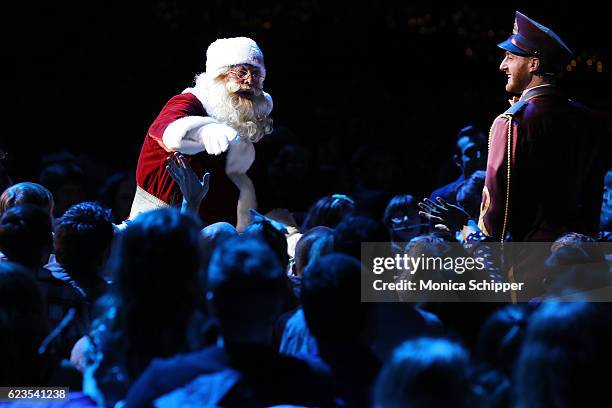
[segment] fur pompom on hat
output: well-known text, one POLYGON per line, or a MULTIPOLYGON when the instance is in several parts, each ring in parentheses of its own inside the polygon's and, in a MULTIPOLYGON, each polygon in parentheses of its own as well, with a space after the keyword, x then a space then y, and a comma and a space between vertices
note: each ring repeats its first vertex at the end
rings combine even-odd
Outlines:
POLYGON ((206 74, 216 76, 225 72, 231 65, 248 64, 255 66, 261 71, 261 75, 265 77, 265 70, 263 54, 256 42, 249 38, 245 37, 229 38, 219 39, 215 41, 208 47, 206 55, 206 74))

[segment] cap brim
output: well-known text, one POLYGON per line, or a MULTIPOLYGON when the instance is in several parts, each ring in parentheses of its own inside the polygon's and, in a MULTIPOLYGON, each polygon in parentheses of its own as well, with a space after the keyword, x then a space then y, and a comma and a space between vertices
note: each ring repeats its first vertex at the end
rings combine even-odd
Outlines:
POLYGON ((526 56, 530 55, 529 53, 515 45, 508 39, 496 45, 500 48, 510 52, 514 54, 522 56, 526 56))

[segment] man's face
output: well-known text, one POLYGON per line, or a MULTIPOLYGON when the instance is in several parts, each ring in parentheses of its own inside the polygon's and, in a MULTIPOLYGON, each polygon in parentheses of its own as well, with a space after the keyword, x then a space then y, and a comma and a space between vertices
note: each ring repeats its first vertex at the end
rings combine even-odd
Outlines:
POLYGON ((249 64, 242 64, 231 67, 228 72, 224 77, 224 80, 229 91, 237 94, 243 97, 251 99, 255 95, 261 90, 261 85, 263 78, 259 69, 249 64))
POLYGON ((481 145, 477 143, 471 138, 467 136, 463 136, 457 142, 457 146, 462 155, 457 158, 460 166, 465 176, 468 177, 477 170, 485 169, 485 153, 481 145))
POLYGON ((534 57, 526 57, 517 55, 510 52, 506 51, 505 56, 500 66, 500 70, 507 75, 507 83, 505 87, 507 92, 515 94, 520 94, 526 89, 531 81, 533 74, 530 69, 530 64, 533 58, 534 57))

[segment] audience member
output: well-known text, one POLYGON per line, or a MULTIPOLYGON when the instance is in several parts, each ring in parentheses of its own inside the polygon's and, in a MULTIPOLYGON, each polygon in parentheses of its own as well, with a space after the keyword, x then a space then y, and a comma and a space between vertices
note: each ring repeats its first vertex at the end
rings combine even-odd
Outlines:
POLYGON ((266 406, 284 404, 326 406, 331 404, 331 390, 325 377, 312 369, 307 362, 278 354, 271 346, 273 325, 283 307, 284 271, 274 253, 267 244, 250 237, 230 238, 216 249, 210 264, 207 297, 210 303, 212 313, 218 322, 223 342, 197 352, 168 359, 154 361, 132 389, 126 401, 127 406, 150 406, 155 401, 175 406, 201 406, 205 404, 215 406, 266 406))
POLYGON ((179 213, 177 209, 160 209, 141 214, 127 227, 120 237, 116 250, 109 262, 112 273, 113 286, 108 298, 103 299, 104 313, 94 325, 87 350, 88 362, 84 375, 84 391, 100 405, 111 406, 126 396, 130 386, 156 357, 169 357, 178 353, 192 351, 202 346, 199 336, 199 326, 204 323, 201 311, 203 301, 198 278, 201 267, 201 257, 199 253, 199 222, 191 215, 179 213))
POLYGON ((404 249, 400 244, 409 242, 413 238, 419 235, 427 225, 423 223, 418 213, 417 202, 413 196, 405 194, 401 194, 393 197, 389 202, 384 212, 383 221, 389 230, 394 253, 403 253, 404 249))
MULTIPOLYGON (((55 278, 50 271, 42 267, 47 263, 53 244, 51 221, 48 211, 32 204, 25 204, 8 209, 0 219, 0 250, 6 259, 27 268, 36 280, 43 294, 47 308, 47 315, 51 327, 56 327, 66 316, 71 308, 80 316, 84 315, 82 298, 71 285, 55 278)), ((71 324, 57 339, 57 354, 63 357, 68 357, 73 344, 85 333, 86 328, 83 324, 83 320, 77 319, 77 324, 71 324)))
POLYGON ((30 204, 37 205, 46 210, 51 216, 53 215, 54 201, 51 192, 40 184, 28 182, 23 182, 11 186, 2 192, 0 196, 0 216, 11 207, 23 204, 30 204))
POLYGON ((470 178, 473 173, 478 170, 484 170, 486 165, 486 157, 487 137, 480 129, 472 125, 468 125, 460 130, 456 142, 456 150, 454 156, 454 161, 457 167, 459 167, 461 174, 456 180, 448 184, 433 191, 429 198, 435 202, 436 197, 440 197, 452 204, 456 203, 456 197, 459 187, 470 178))
POLYGON ((565 407, 581 407, 606 405, 609 400, 609 379, 605 374, 612 364, 612 316, 610 305, 606 303, 568 302, 547 302, 536 311, 528 324, 527 335, 518 360, 514 378, 517 407, 542 407, 546 406, 565 407))
POLYGON ((53 210, 53 216, 59 217, 71 206, 85 200, 85 176, 81 168, 75 162, 63 162, 61 163, 53 164, 45 168, 40 174, 39 179, 40 184, 47 188, 52 193, 55 203, 53 210))
POLYGON ((45 386, 50 372, 50 363, 48 355, 39 355, 38 350, 49 331, 43 296, 35 280, 27 270, 16 264, 8 262, 0 262, 0 383, 4 386, 45 386))
POLYGON ((98 192, 98 198, 100 203, 112 210, 112 222, 118 225, 129 217, 130 211, 136 188, 136 184, 132 174, 125 172, 118 172, 107 178, 104 184, 98 192))
POLYGON ((98 204, 91 202, 84 202, 72 206, 58 219, 54 237, 54 249, 57 261, 65 270, 67 274, 67 279, 79 292, 87 302, 95 302, 106 290, 107 284, 102 277, 102 273, 111 249, 114 234, 113 225, 110 219, 110 211, 103 208, 98 204))
POLYGON ((451 340, 436 338, 422 338, 405 342, 395 351, 392 357, 385 365, 376 383, 374 394, 374 406, 388 408, 412 407, 416 408, 441 407, 470 407, 477 406, 474 394, 471 376, 471 365, 468 351, 459 344, 451 340))
POLYGON ((311 207, 306 215, 304 222, 301 229, 303 232, 317 226, 325 226, 331 228, 336 227, 343 219, 347 215, 353 212, 355 208, 355 204, 353 200, 346 195, 338 194, 321 198, 311 207))
POLYGON ((362 407, 370 406, 370 389, 380 367, 380 361, 371 349, 367 329, 367 322, 372 310, 371 304, 360 301, 360 291, 362 268, 361 263, 352 257, 342 254, 330 254, 309 265, 304 272, 301 296, 305 319, 309 330, 316 339, 320 356, 331 368, 336 396, 343 406, 362 407))

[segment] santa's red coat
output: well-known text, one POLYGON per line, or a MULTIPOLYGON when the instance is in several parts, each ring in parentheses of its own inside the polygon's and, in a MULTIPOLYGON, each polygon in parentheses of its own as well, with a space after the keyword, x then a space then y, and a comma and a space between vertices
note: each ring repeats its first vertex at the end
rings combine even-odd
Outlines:
MULTIPOLYGON (((166 159, 174 154, 173 150, 168 148, 163 142, 163 134, 167 127, 177 120, 189 116, 197 116, 204 117, 209 116, 199 99, 191 93, 187 92, 173 97, 168 101, 150 127, 144 141, 139 158, 136 173, 137 185, 144 190, 170 206, 180 206, 182 202, 182 195, 179 188, 166 169, 166 159)), ((184 155, 196 174, 201 178, 206 170, 211 173, 210 188, 200 207, 200 214, 207 223, 225 221, 235 224, 238 190, 225 173, 226 153, 216 156, 210 155, 204 151, 194 155, 184 155)))

